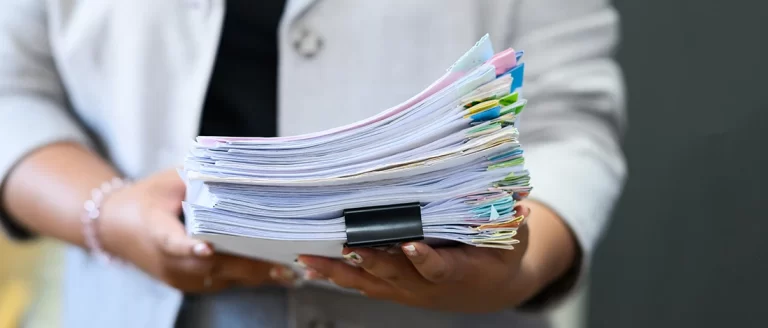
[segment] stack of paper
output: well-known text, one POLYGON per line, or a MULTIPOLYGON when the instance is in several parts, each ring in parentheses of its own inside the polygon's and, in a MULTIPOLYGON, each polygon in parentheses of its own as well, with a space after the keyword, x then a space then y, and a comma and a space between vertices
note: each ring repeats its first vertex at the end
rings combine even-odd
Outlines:
POLYGON ((335 129, 306 135, 272 138, 198 137, 187 157, 182 175, 189 187, 184 209, 187 227, 190 234, 213 243, 217 249, 242 255, 291 264, 299 253, 338 257, 347 237, 344 210, 372 206, 418 202, 420 206, 424 240, 429 243, 461 243, 483 247, 510 249, 518 242, 514 237, 521 218, 515 216, 514 203, 527 196, 531 189, 515 124, 526 102, 520 95, 524 65, 519 62, 522 54, 511 49, 495 54, 487 34, 438 80, 416 96, 371 118, 335 129))

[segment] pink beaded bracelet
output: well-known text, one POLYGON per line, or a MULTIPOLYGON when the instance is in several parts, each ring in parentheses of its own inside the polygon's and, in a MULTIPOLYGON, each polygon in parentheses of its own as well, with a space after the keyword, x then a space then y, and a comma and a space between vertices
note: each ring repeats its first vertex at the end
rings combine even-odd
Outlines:
POLYGON ((84 213, 82 217, 83 229, 86 245, 94 257, 105 263, 111 263, 112 257, 103 250, 99 241, 96 225, 101 213, 101 207, 106 198, 112 193, 129 185, 127 182, 119 178, 115 177, 109 181, 102 183, 100 187, 92 190, 91 193, 92 198, 84 202, 84 213))

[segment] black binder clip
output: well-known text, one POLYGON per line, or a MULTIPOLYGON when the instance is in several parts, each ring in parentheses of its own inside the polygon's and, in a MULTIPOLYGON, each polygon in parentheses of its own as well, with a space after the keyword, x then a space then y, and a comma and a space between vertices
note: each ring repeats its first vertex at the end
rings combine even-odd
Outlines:
POLYGON ((411 241, 424 240, 423 232, 420 202, 350 209, 344 210, 347 240, 346 247, 372 247, 387 246, 411 241))

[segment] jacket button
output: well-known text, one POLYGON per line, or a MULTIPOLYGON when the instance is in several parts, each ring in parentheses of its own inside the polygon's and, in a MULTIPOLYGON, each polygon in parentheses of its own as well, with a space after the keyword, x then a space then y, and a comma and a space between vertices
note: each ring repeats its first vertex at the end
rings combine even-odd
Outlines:
POLYGON ((300 55, 306 58, 312 58, 318 54, 323 47, 324 43, 323 38, 319 35, 306 28, 299 28, 295 34, 294 33, 293 42, 294 50, 300 55))

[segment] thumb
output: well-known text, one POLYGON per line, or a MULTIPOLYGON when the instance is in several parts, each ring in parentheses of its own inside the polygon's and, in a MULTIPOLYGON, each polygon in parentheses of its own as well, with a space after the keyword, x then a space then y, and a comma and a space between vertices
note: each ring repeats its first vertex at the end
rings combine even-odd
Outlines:
POLYGON ((175 169, 169 169, 159 173, 153 177, 155 191, 154 191, 161 200, 160 204, 165 210, 172 211, 176 216, 181 215, 182 211, 182 203, 186 196, 186 185, 175 169))
POLYGON ((213 250, 211 246, 203 241, 192 238, 187 235, 184 225, 179 218, 171 213, 160 210, 155 210, 151 217, 152 227, 150 227, 154 242, 159 249, 165 254, 171 256, 190 256, 207 257, 213 255, 213 250))
POLYGON ((157 182, 164 191, 171 193, 174 197, 179 199, 183 199, 186 190, 186 186, 184 182, 176 169, 168 169, 157 174, 156 179, 157 182))

